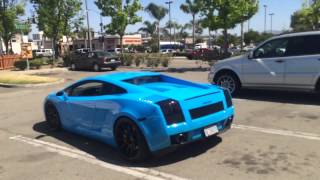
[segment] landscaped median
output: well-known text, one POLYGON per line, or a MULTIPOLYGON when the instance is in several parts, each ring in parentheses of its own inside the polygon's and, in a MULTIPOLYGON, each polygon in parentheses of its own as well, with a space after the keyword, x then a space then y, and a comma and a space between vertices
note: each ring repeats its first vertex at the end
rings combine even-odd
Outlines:
POLYGON ((64 81, 63 79, 54 78, 52 77, 48 77, 33 75, 22 74, 20 73, 9 72, 7 73, 1 73, 0 76, 0 86, 9 87, 26 87, 43 86, 60 83, 64 81))

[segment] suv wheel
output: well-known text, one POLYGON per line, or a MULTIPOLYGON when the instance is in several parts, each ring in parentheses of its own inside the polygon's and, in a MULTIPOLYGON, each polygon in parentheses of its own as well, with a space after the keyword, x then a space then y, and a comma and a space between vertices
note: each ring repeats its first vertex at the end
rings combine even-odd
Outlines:
POLYGON ((234 75, 230 73, 224 73, 226 74, 222 74, 215 78, 214 83, 220 86, 229 90, 232 95, 236 95, 240 89, 240 83, 237 77, 234 75))

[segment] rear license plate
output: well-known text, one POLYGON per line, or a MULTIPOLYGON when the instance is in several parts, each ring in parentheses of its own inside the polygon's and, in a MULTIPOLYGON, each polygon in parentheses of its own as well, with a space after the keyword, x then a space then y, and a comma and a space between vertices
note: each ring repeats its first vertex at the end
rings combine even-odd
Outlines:
POLYGON ((218 126, 211 126, 209 127, 204 129, 204 133, 206 137, 208 137, 218 133, 219 131, 217 127, 218 126))

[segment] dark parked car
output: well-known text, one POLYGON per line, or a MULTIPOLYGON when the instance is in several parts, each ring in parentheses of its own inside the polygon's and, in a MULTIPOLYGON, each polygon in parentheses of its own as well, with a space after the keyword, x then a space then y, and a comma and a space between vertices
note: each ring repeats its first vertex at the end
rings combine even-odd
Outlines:
POLYGON ((119 57, 112 53, 101 51, 91 51, 93 52, 83 53, 79 53, 75 52, 71 57, 70 69, 72 70, 85 69, 91 69, 95 71, 99 71, 103 68, 111 68, 111 70, 116 70, 116 69, 121 63, 119 59, 119 57))

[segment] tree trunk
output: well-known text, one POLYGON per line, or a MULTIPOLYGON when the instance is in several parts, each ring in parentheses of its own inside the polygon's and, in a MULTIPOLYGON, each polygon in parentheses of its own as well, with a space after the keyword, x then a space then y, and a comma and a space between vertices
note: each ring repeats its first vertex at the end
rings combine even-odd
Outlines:
POLYGON ((228 52, 229 43, 228 40, 228 35, 227 28, 224 28, 223 32, 224 38, 224 47, 223 48, 224 52, 222 53, 227 54, 228 52))
POLYGON ((211 38, 211 31, 209 27, 208 29, 209 38, 209 42, 208 45, 210 49, 212 47, 211 38))
POLYGON ((123 35, 120 35, 120 43, 121 53, 123 56, 124 51, 123 46, 123 35))
POLYGON ((192 17, 192 24, 193 28, 192 26, 193 30, 192 28, 193 43, 193 50, 195 47, 195 14, 193 14, 192 17))
POLYGON ((158 33, 158 51, 160 54, 161 49, 160 42, 160 21, 158 21, 158 31, 157 29, 158 33))
POLYGON ((241 24, 241 43, 240 47, 241 51, 243 50, 244 38, 244 30, 243 32, 244 27, 244 23, 242 21, 241 24))
POLYGON ((52 47, 54 51, 54 58, 56 58, 57 59, 59 55, 58 48, 57 43, 56 45, 57 39, 58 38, 53 38, 52 41, 52 47))
POLYGON ((8 56, 9 52, 9 41, 5 39, 4 38, 4 44, 6 49, 6 53, 8 56))

